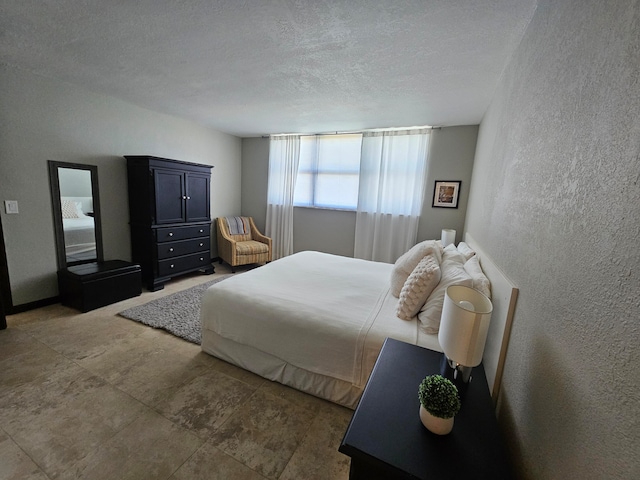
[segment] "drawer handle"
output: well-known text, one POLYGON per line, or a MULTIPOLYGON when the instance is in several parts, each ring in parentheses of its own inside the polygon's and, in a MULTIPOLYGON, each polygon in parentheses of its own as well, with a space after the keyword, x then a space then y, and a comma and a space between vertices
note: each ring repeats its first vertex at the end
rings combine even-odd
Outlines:
POLYGON ((205 244, 202 243, 200 243, 199 246, 201 247, 205 244))
POLYGON ((171 233, 170 231, 168 234, 169 237, 172 237, 173 235, 172 231, 171 233))
POLYGON ((202 233, 205 231, 202 229, 200 229, 199 232, 202 233))
POLYGON ((171 263, 170 268, 174 268, 174 265, 172 264, 171 263))
POLYGON ((204 258, 202 257, 201 256, 200 261, 204 261, 204 258))
POLYGON ((174 248, 169 248, 169 252, 173 252, 174 250, 174 248))

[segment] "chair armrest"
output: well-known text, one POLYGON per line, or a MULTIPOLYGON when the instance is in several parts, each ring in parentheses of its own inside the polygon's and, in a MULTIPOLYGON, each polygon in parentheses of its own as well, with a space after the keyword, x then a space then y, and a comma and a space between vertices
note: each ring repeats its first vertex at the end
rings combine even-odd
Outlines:
POLYGON ((235 241, 230 235, 225 221, 224 218, 218 218, 217 222, 218 230, 218 234, 224 239, 229 242, 235 242, 235 241))
POLYGON ((224 218, 218 218, 217 222, 218 256, 231 265, 235 265, 236 249, 236 242, 231 237, 228 232, 226 223, 224 218))
POLYGON ((250 226, 252 239, 254 240, 268 245, 269 257, 268 261, 272 261, 272 239, 267 236, 262 234, 256 227, 252 217, 249 217, 250 226))
POLYGON ((271 246, 272 239, 258 232, 257 234, 252 233, 252 239, 259 242, 269 244, 267 245, 271 246))
POLYGON ((259 242, 269 244, 267 245, 271 246, 271 238, 264 235, 258 230, 254 223, 253 218, 249 217, 250 226, 251 232, 251 239, 259 242))

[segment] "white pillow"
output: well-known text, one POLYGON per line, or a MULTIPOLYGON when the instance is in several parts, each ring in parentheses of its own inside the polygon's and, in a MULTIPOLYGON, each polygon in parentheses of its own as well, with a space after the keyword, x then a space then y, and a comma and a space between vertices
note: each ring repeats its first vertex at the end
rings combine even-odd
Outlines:
POLYGON ((82 204, 81 202, 75 202, 76 208, 76 212, 79 218, 87 217, 83 211, 82 204))
POLYGON ((76 203, 72 201, 68 200, 61 200, 62 218, 80 218, 77 212, 78 210, 76 203))
POLYGON ((398 297, 406 281, 418 264, 426 255, 433 254, 439 264, 442 258, 442 247, 434 240, 427 240, 417 244, 399 258, 395 263, 391 274, 390 283, 390 289, 393 296, 398 297))
POLYGON ((472 256, 464 265, 465 271, 469 274, 472 279, 474 289, 478 290, 489 298, 491 298, 491 283, 482 270, 477 256, 472 256))
POLYGON ((450 245, 444 249, 443 258, 440 266, 441 270, 441 279, 439 283, 435 288, 418 314, 418 316, 423 332, 430 334, 434 334, 438 333, 446 288, 451 285, 461 285, 472 287, 473 283, 471 276, 464 269, 465 258, 454 246, 450 245))
POLYGON ((468 244, 464 242, 459 242, 458 246, 457 247, 458 251, 463 254, 466 260, 468 260, 476 254, 474 250, 470 248, 468 244))
POLYGON ((410 320, 414 318, 424 304, 431 293, 438 284, 440 280, 441 274, 439 263, 437 259, 433 254, 429 254, 421 260, 407 279, 400 293, 398 303, 396 309, 396 315, 400 318, 406 320, 410 320))
POLYGON ((452 243, 452 244, 447 245, 443 250, 443 255, 445 251, 450 253, 448 254, 459 253, 455 244, 452 243))

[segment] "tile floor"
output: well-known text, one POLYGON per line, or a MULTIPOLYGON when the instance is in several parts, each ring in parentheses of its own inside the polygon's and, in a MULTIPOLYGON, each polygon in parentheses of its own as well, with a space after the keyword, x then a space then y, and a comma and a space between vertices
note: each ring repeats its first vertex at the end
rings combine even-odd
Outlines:
MULTIPOLYGON (((58 304, 7 317, 9 328, 0 332, 0 479, 249 479, 348 479, 349 459, 337 450, 353 411, 266 380, 201 352, 199 346, 117 315, 119 311, 212 279, 212 276, 192 275, 170 282, 160 292, 144 292, 141 296, 83 314, 58 304)), ((216 275, 229 273, 225 266, 216 266, 216 275)))

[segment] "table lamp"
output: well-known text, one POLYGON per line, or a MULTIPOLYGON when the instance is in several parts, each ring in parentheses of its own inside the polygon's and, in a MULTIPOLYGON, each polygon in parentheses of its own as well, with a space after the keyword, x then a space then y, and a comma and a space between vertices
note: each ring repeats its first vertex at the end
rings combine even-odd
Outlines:
POLYGON ((443 350, 446 362, 444 376, 451 379, 458 385, 470 382, 472 369, 481 363, 482 359, 493 307, 488 297, 473 288, 459 285, 453 285, 446 288, 438 337, 439 343, 443 350))
POLYGON ((454 243, 455 243, 456 230, 452 229, 442 229, 441 234, 441 239, 442 247, 444 248, 448 245, 454 243))

